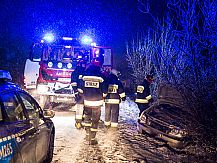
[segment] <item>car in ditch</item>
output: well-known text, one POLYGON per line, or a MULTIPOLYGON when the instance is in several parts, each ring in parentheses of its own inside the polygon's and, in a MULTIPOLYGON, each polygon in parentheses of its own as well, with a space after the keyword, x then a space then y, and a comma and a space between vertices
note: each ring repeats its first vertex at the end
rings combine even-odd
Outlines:
POLYGON ((55 131, 54 124, 50 118, 54 117, 55 112, 51 110, 42 110, 38 104, 33 97, 26 92, 17 85, 11 82, 11 78, 10 73, 6 71, 0 70, 0 162, 6 163, 7 162, 14 162, 18 163, 29 162, 51 162, 53 157, 54 141, 55 131))
POLYGON ((185 128, 186 124, 185 119, 188 115, 186 111, 182 108, 183 101, 180 95, 176 90, 171 87, 164 85, 165 86, 160 86, 159 91, 159 97, 156 102, 153 103, 147 110, 143 111, 143 112, 139 118, 137 124, 137 128, 140 133, 146 134, 168 144, 170 147, 179 148, 184 148, 188 143, 190 139, 185 128))

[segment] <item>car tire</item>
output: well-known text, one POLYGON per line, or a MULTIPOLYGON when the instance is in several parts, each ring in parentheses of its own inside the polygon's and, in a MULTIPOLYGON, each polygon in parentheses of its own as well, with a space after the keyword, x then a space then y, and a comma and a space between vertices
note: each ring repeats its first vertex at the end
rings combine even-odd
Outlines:
POLYGON ((55 135, 54 130, 53 130, 50 137, 50 141, 48 149, 46 159, 42 162, 45 163, 50 163, 51 162, 53 158, 54 144, 54 139, 55 135))

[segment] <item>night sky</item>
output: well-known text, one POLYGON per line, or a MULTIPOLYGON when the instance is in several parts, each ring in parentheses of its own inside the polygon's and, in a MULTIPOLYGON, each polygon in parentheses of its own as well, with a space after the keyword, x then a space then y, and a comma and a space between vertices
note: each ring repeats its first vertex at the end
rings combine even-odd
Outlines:
MULTIPOLYGON (((84 0, 66 0, 62 1, 56 0, 35 0, 31 1, 27 0, 1 0, 0 9, 0 34, 12 39, 17 37, 25 39, 28 41, 33 41, 39 39, 47 32, 52 32, 58 36, 69 36, 78 38, 82 34, 86 33, 90 34, 99 45, 117 46, 121 44, 143 27, 151 23, 151 18, 139 12, 137 0, 100 0, 96 1, 84 0)), ((158 2, 154 4, 157 6, 158 2)))
MULTIPOLYGON (((125 51, 125 42, 128 41, 136 35, 138 31, 145 30, 152 24, 152 18, 147 14, 141 13, 138 9, 138 4, 137 0, 99 0, 95 1, 89 0, 63 0, 65 1, 56 0, 1 0, 0 7, 0 63, 3 68, 2 64, 8 64, 2 60, 6 59, 11 62, 11 58, 16 57, 12 49, 18 50, 20 55, 22 55, 21 60, 28 57, 29 49, 32 43, 42 38, 46 32, 51 32, 58 37, 62 36, 66 36, 78 38, 82 35, 86 34, 90 35, 97 44, 97 45, 110 46, 113 48, 116 62, 121 59, 125 51)), ((151 6, 152 12, 157 16, 162 14, 163 10, 160 4, 161 0, 151 0, 151 6)))

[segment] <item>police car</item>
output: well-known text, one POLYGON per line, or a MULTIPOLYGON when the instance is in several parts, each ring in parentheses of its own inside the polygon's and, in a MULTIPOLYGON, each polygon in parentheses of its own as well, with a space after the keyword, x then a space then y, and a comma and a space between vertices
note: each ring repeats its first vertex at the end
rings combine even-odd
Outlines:
POLYGON ((11 78, 10 73, 6 71, 0 70, 0 163, 13 162, 19 163, 26 162, 30 162, 34 163, 39 162, 51 162, 53 156, 54 140, 55 130, 54 125, 50 118, 54 117, 54 111, 50 110, 42 110, 36 101, 30 95, 15 84, 11 82, 11 78))

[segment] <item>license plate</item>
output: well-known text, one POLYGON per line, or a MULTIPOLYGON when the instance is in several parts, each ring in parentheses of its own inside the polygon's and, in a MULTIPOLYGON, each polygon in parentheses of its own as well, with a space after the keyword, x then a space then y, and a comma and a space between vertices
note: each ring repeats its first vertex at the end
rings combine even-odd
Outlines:
POLYGON ((58 81, 65 82, 71 82, 71 78, 58 78, 58 81))
POLYGON ((67 98, 57 98, 57 100, 63 101, 67 101, 69 99, 67 98))

